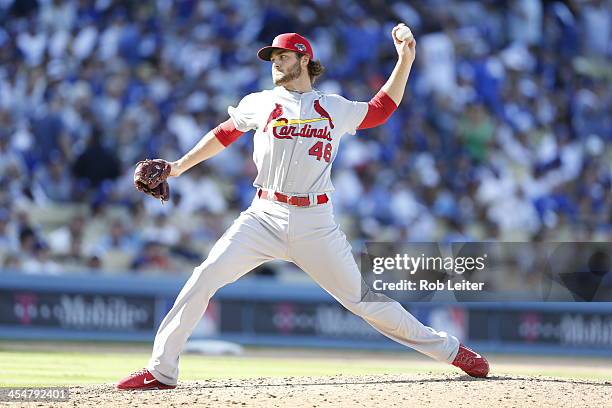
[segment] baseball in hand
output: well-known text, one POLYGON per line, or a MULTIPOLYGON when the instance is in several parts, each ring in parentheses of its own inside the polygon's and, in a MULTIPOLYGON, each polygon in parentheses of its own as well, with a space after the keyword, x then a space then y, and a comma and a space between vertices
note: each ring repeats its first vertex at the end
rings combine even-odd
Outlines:
POLYGON ((405 26, 401 26, 395 33, 397 40, 402 42, 405 41, 409 41, 413 39, 413 35, 409 27, 405 26))

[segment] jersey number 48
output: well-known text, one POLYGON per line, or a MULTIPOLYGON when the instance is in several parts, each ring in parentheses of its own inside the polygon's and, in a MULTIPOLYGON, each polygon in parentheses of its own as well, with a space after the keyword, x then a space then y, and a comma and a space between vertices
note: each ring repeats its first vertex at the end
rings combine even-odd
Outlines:
POLYGON ((327 143, 323 148, 323 142, 319 141, 312 146, 308 151, 309 155, 314 156, 320 161, 322 157, 326 162, 330 162, 332 154, 332 143, 327 143))

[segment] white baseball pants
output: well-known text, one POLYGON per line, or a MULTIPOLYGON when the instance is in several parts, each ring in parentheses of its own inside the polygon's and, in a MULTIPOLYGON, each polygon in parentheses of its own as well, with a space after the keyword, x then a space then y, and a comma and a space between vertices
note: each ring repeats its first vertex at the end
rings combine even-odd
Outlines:
POLYGON ((395 301, 371 302, 362 301, 362 278, 346 237, 335 222, 331 202, 310 207, 296 207, 281 203, 256 198, 250 207, 242 213, 212 248, 207 259, 197 267, 179 294, 172 308, 163 320, 156 335, 152 355, 147 368, 163 384, 176 385, 178 377, 179 355, 192 331, 201 319, 210 299, 219 288, 234 281, 266 261, 280 259, 293 262, 302 269, 346 308, 361 317, 382 334, 406 346, 410 347, 439 361, 452 363, 460 343, 455 337, 425 326, 395 301))

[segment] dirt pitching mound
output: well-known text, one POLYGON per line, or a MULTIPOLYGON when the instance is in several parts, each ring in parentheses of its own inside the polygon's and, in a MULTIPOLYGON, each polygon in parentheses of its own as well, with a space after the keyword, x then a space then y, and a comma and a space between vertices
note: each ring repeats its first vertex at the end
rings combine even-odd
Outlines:
POLYGON ((262 378, 239 380, 212 380, 180 383, 178 388, 173 390, 125 392, 116 391, 113 384, 70 387, 70 402, 52 405, 37 403, 27 404, 30 406, 101 407, 187 407, 191 406, 212 407, 230 407, 234 406, 259 407, 398 407, 415 406, 456 407, 532 407, 543 406, 566 407, 612 407, 612 382, 542 377, 495 376, 484 380, 453 374, 424 373, 417 375, 398 375, 308 377, 262 378))

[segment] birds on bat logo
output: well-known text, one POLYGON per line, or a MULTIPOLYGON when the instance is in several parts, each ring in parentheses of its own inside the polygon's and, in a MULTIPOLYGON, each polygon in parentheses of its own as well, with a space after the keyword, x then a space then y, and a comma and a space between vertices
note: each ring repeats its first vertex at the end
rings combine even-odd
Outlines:
POLYGON ((264 128, 264 132, 267 132, 268 126, 272 120, 275 120, 281 117, 283 113, 283 108, 281 104, 276 103, 274 108, 270 114, 267 120, 266 124, 264 128))
POLYGON ((291 139, 294 137, 319 138, 319 139, 332 140, 330 129, 334 129, 334 124, 331 115, 324 109, 319 100, 315 100, 313 108, 320 116, 319 118, 303 119, 288 119, 282 116, 284 112, 282 105, 276 103, 274 108, 269 115, 263 132, 267 132, 269 126, 271 126, 274 137, 281 139, 291 139), (321 121, 327 121, 329 126, 322 128, 313 127, 310 123, 320 122, 321 121), (301 128, 293 125, 304 125, 301 128))
POLYGON ((327 119, 329 123, 331 129, 334 129, 334 126, 333 121, 331 117, 327 111, 321 106, 319 100, 315 100, 314 103, 314 108, 317 113, 323 118, 327 119))

